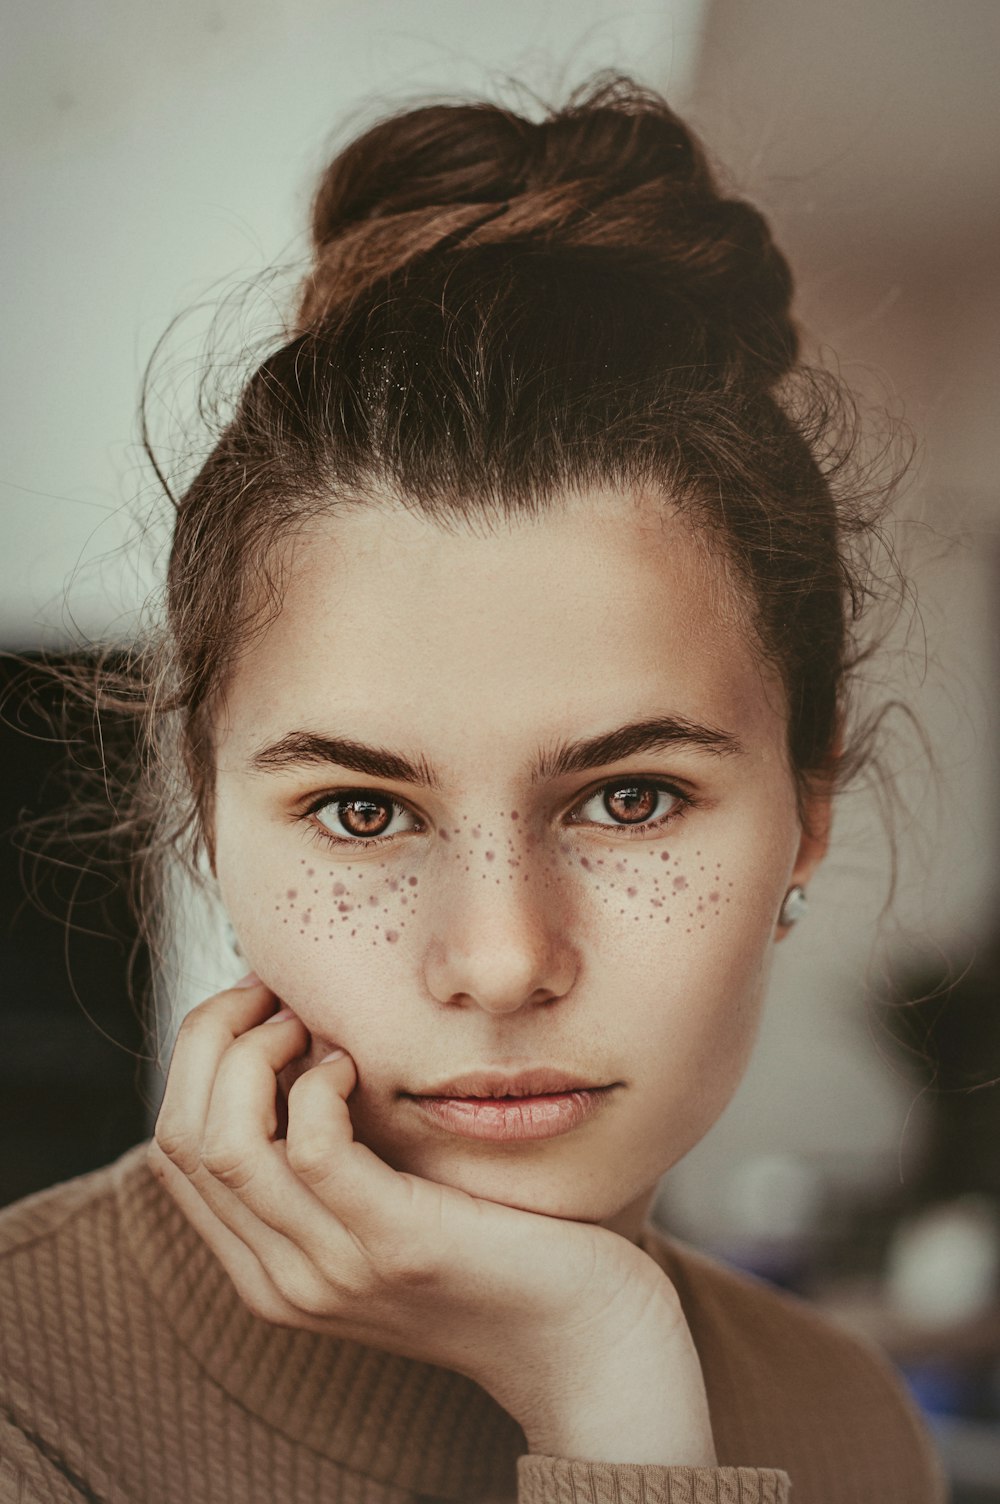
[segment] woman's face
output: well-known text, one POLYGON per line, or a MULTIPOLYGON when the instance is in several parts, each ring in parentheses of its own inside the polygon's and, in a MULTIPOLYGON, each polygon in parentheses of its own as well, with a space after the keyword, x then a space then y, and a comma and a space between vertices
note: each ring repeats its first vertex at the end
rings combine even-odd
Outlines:
POLYGON ((807 881, 821 849, 802 835, 786 752, 785 700, 776 679, 761 667, 728 604, 724 575, 678 516, 652 500, 603 493, 571 498, 542 517, 480 531, 446 530, 399 507, 361 508, 319 523, 295 543, 281 614, 240 660, 219 715, 214 860, 223 898, 248 963, 301 1018, 313 1037, 304 1070, 340 1044, 353 1056, 359 1078, 349 1103, 356 1136, 393 1166, 510 1205, 637 1233, 659 1178, 706 1134, 738 1086, 755 1036, 783 898, 792 881, 807 881), (413 1099, 463 1072, 554 1067, 605 1091, 598 1111, 571 1129, 543 1139, 474 1140, 443 1126, 413 1099))

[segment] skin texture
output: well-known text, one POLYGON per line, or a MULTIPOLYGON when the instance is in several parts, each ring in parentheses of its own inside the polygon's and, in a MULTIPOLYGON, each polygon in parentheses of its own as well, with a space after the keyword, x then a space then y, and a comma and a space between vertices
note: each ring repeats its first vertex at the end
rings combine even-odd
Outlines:
MULTIPOLYGON (((219 712, 213 862, 222 897, 248 963, 309 1030, 305 1054, 281 1076, 285 1088, 339 1044, 351 1054, 358 1077, 348 1103, 355 1137, 392 1167, 517 1208, 602 1225, 634 1241, 660 1178, 712 1127, 741 1080, 756 1035, 784 896, 792 882, 807 885, 825 841, 802 833, 787 755, 784 693, 755 650, 721 569, 679 516, 654 498, 598 493, 572 497, 537 520, 450 531, 389 503, 322 520, 295 541, 281 613, 240 659, 219 712), (400 1093, 425 1090, 461 1071, 559 1066, 596 1085, 620 1083, 599 1112, 573 1131, 545 1141, 494 1143, 461 1138, 432 1123, 400 1093), (736 753, 682 745, 631 754, 573 774, 530 780, 538 753, 636 721, 667 714, 725 732, 741 744, 736 753), (440 787, 314 763, 259 770, 252 756, 296 731, 344 737, 430 764, 440 787), (375 804, 339 805, 359 792, 375 804), (365 831, 391 838, 365 846, 365 831)), ((815 807, 809 825, 824 832, 826 807, 815 807)))

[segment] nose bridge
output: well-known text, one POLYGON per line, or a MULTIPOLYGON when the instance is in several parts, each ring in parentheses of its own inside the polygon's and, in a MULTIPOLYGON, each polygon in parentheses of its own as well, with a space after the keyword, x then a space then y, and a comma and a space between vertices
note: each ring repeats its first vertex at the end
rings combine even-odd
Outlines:
POLYGON ((512 1012, 529 1002, 550 1001, 570 988, 576 968, 572 945, 570 899, 551 851, 521 824, 506 817, 478 825, 469 823, 451 835, 438 854, 441 869, 432 885, 435 899, 427 946, 426 979, 430 994, 441 1003, 466 1003, 494 1012, 512 1012))

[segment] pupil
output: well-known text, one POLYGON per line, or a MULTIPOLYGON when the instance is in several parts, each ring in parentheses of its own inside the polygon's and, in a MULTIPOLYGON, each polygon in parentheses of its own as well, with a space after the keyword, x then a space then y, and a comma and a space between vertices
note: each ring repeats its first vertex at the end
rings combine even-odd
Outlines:
POLYGON ((649 817, 655 807, 656 792, 650 785, 631 785, 618 788, 609 798, 605 797, 605 804, 610 814, 618 817, 621 813, 611 808, 611 800, 623 802, 626 806, 626 815, 634 817, 635 823, 641 823, 649 817))

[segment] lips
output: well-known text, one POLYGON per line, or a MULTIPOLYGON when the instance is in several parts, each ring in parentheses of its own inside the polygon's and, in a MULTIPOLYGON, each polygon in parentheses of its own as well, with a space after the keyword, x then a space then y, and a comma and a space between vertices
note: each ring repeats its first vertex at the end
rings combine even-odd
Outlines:
POLYGON ((418 1091, 404 1093, 409 1096, 435 1098, 519 1098, 552 1095, 581 1090, 593 1090, 608 1083, 594 1080, 583 1074, 547 1067, 532 1067, 513 1073, 498 1071, 472 1071, 432 1085, 418 1091))

